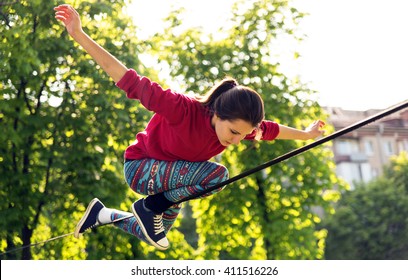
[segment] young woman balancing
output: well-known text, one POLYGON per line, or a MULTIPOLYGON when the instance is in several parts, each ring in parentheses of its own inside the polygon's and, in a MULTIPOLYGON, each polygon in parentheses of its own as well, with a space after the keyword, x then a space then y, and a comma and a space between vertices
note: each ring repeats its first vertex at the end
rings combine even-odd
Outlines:
MULTIPOLYGON (((242 140, 298 139, 303 140, 316 138, 324 132, 320 128, 325 124, 319 120, 314 122, 304 130, 299 130, 270 121, 264 120, 264 105, 260 96, 256 91, 244 86, 240 86, 234 79, 225 79, 213 87, 206 95, 194 97, 163 89, 159 85, 140 75, 133 69, 129 69, 93 40, 83 31, 79 15, 73 7, 64 4, 54 8, 56 12, 55 17, 63 23, 71 37, 80 44, 113 80, 119 88, 123 90, 129 98, 138 100, 145 108, 155 113, 144 130, 136 135, 136 140, 126 149, 124 157, 124 170, 125 178, 131 189, 145 197, 135 202, 131 207, 133 214, 105 207, 96 197, 89 204, 84 215, 77 225, 74 234, 76 238, 86 230, 100 225, 107 224, 122 217, 131 217, 114 223, 115 226, 162 250, 168 249, 169 243, 166 234, 172 226, 182 206, 178 201, 186 201, 190 197, 203 191, 227 179, 229 171, 223 166, 209 160, 230 145, 238 144, 242 140)), ((206 195, 211 195, 222 190, 218 189, 206 195)))

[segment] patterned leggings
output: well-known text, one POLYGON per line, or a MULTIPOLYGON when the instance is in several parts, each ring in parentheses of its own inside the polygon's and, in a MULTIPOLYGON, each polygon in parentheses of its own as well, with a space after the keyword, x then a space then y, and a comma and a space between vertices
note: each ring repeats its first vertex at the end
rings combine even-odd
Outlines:
MULTIPOLYGON (((228 171, 224 166, 214 162, 196 162, 178 161, 172 162, 149 159, 144 159, 125 162, 124 169, 125 179, 132 190, 139 194, 148 195, 163 193, 168 200, 176 203, 173 206, 163 212, 163 223, 166 233, 171 229, 181 209, 181 204, 176 204, 179 200, 186 199, 211 187, 219 183, 228 179, 228 171)), ((114 225, 146 242, 146 240, 135 218, 132 217, 115 223, 114 225)), ((124 216, 124 212, 113 212, 111 217, 113 221, 124 216)), ((222 188, 220 188, 202 196, 209 196, 222 190, 222 188)))

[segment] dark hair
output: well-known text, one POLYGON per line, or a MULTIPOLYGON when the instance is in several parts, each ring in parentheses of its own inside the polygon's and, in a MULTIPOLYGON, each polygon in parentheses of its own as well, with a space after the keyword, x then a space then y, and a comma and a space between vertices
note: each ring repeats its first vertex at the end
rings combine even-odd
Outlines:
POLYGON ((234 120, 241 119, 250 123, 256 128, 264 118, 264 104, 260 95, 254 90, 244 86, 240 86, 235 79, 230 78, 226 78, 213 87, 205 96, 198 98, 198 99, 203 106, 207 107, 212 114, 216 113, 218 117, 223 120, 234 120))

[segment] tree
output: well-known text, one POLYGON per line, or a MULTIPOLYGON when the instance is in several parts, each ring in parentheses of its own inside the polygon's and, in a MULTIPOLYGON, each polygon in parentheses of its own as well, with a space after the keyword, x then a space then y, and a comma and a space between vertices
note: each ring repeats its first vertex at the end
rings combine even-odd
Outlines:
MULTIPOLYGON (((96 195, 108 206, 127 210, 134 196, 124 182, 122 172, 123 151, 137 132, 143 129, 151 114, 133 101, 127 100, 106 75, 81 48, 69 39, 62 25, 54 19, 53 9, 57 1, 16 1, 1 7, 0 82, 0 121, 4 130, 0 137, 0 211, 3 217, 0 223, 1 252, 71 232, 83 213, 88 202, 96 195)), ((27 247, 21 252, 5 255, 9 259, 131 259, 137 258, 166 259, 323 259, 326 230, 317 228, 320 218, 313 209, 319 207, 328 214, 332 210, 330 204, 340 196, 334 188, 343 188, 334 175, 330 149, 323 147, 306 153, 229 186, 221 193, 210 198, 191 202, 198 240, 187 242, 180 231, 172 230, 169 237, 173 245, 169 251, 159 252, 118 230, 113 235, 110 227, 99 227, 79 240, 68 237, 41 246, 27 247)), ((247 1, 238 3, 232 15, 234 27, 222 30, 226 37, 219 39, 205 35, 198 29, 189 29, 180 33, 178 13, 169 16, 170 27, 147 42, 139 42, 134 35, 135 30, 128 16, 122 13, 125 0, 108 1, 84 0, 76 7, 81 14, 86 32, 127 65, 160 83, 155 69, 148 69, 139 64, 138 53, 148 53, 169 64, 171 71, 168 81, 178 81, 187 91, 202 92, 227 74, 256 89, 264 97, 268 118, 286 124, 301 127, 322 116, 321 108, 313 100, 313 92, 298 80, 289 78, 282 73, 272 51, 280 34, 294 36, 294 28, 303 15, 284 1, 247 1)), ((225 164, 232 176, 304 144, 296 141, 276 141, 272 143, 248 142, 227 150, 218 160, 225 164)), ((174 228, 187 228, 178 220, 174 228)))
POLYGON ((356 186, 355 190, 346 192, 336 207, 336 214, 323 222, 328 231, 326 254, 326 259, 365 259, 392 260, 408 258, 408 180, 408 154, 405 152, 393 158, 389 166, 385 168, 384 175, 370 182, 356 186))
MULTIPOLYGON (((331 153, 327 147, 320 147, 272 168, 249 177, 229 186, 222 192, 210 198, 191 202, 199 236, 197 251, 198 256, 207 259, 323 259, 326 231, 317 229, 320 219, 314 210, 314 206, 318 206, 329 215, 332 210, 330 204, 340 197, 335 188, 343 189, 334 174, 334 164, 330 159, 331 153)), ((315 119, 324 117, 319 105, 313 101, 313 92, 297 79, 292 79, 281 73, 273 51, 274 45, 282 35, 288 35, 298 39, 294 28, 304 15, 290 6, 287 1, 258 1, 238 2, 232 14, 232 27, 228 29, 220 29, 223 39, 216 39, 211 35, 204 34, 201 30, 192 28, 181 31, 178 10, 168 17, 169 28, 157 36, 153 43, 160 62, 165 61, 169 66, 171 76, 176 78, 186 92, 204 92, 212 86, 214 82, 231 75, 243 84, 254 88, 263 96, 267 113, 266 118, 300 128, 315 119)), ((232 176, 298 147, 305 143, 294 141, 275 141, 274 143, 256 142, 245 142, 234 148, 230 148, 223 153, 221 160, 229 169, 232 176)))
MULTIPOLYGON (((0 179, 1 243, 0 252, 9 251, 16 247, 24 247, 22 251, 4 256, 11 259, 67 259, 88 258, 92 259, 113 258, 135 258, 141 255, 134 237, 119 234, 114 238, 103 229, 97 229, 94 237, 76 240, 71 237, 39 247, 26 247, 31 244, 73 231, 87 204, 95 195, 107 204, 123 208, 128 188, 124 183, 122 172, 123 151, 138 129, 144 126, 150 114, 129 101, 87 54, 70 40, 63 26, 55 20, 53 8, 60 1, 17 1, 1 6, 0 43, 0 121, 2 128, 0 139, 0 179), (104 247, 104 251, 91 249, 104 247)), ((134 29, 128 16, 122 14, 123 1, 83 1, 77 8, 83 16, 83 24, 88 33, 129 66, 144 71, 139 65, 137 55, 138 43, 132 35, 134 29)))

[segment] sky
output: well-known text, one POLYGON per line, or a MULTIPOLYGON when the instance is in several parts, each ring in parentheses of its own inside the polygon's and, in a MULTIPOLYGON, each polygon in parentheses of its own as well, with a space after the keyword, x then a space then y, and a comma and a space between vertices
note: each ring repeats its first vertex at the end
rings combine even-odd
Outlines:
MULTIPOLYGON (((318 92, 318 100, 321 106, 329 106, 352 110, 385 109, 408 99, 408 92, 406 78, 408 67, 408 18, 405 13, 408 9, 408 0, 293 0, 293 5, 301 11, 309 13, 298 28, 308 37, 301 44, 282 42, 283 46, 280 61, 282 65, 282 71, 289 76, 299 76, 302 82, 308 83, 310 88, 318 92), (293 59, 292 50, 300 53, 301 57, 296 60, 293 59)), ((134 0, 129 12, 134 16, 135 23, 141 30, 139 36, 143 37, 163 29, 162 20, 168 13, 172 7, 184 7, 187 12, 184 19, 185 24, 191 26, 201 26, 208 32, 215 32, 226 20, 225 16, 231 8, 233 0, 152 0, 146 1, 134 0)))

